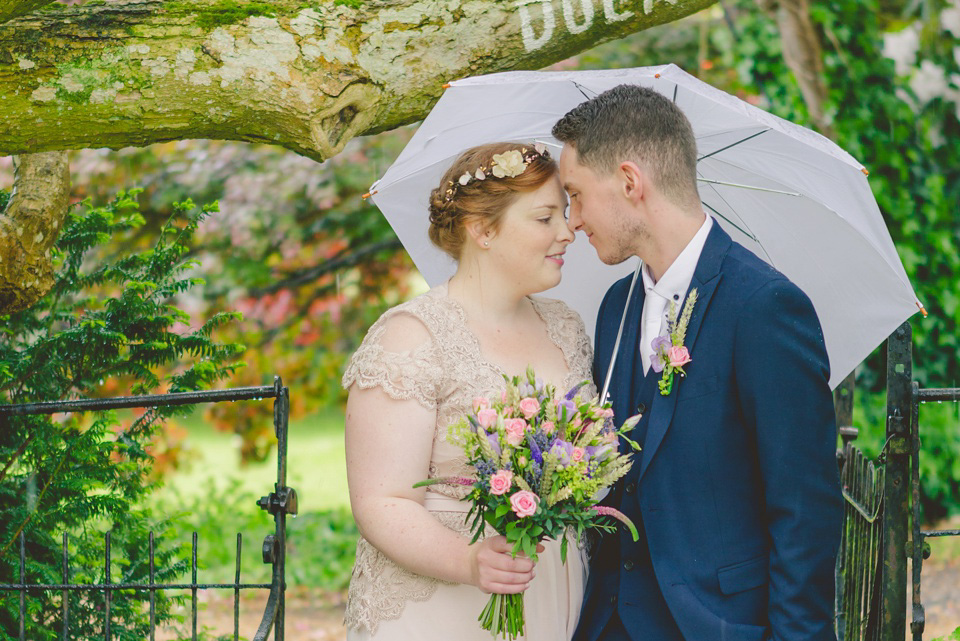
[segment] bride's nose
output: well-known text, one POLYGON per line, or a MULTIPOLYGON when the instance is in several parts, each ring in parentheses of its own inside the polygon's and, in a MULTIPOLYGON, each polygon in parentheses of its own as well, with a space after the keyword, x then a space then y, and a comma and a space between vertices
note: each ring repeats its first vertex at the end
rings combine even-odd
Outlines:
POLYGON ((575 240, 575 236, 565 221, 560 227, 559 233, 557 238, 558 242, 569 244, 575 240))

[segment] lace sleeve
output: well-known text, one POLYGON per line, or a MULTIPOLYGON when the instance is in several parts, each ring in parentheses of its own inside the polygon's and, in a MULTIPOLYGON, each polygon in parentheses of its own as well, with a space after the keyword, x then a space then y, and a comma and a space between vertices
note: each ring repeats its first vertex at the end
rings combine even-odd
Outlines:
POLYGON ((343 376, 342 385, 346 390, 356 383, 360 389, 380 388, 394 400, 414 400, 427 409, 432 410, 437 407, 439 385, 442 378, 442 368, 434 339, 420 320, 410 314, 400 313, 390 310, 374 324, 350 360, 343 376))

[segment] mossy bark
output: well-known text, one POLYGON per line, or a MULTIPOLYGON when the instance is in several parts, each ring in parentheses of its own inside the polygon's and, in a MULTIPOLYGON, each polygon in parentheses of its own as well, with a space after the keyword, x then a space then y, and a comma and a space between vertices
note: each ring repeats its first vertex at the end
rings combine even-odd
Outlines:
POLYGON ((21 309, 43 296, 52 284, 48 251, 66 214, 69 179, 65 154, 40 153, 92 147, 120 148, 181 139, 223 139, 275 144, 320 161, 338 153, 350 139, 422 119, 440 96, 445 82, 461 77, 505 70, 541 68, 600 43, 699 11, 717 0, 322 0, 319 4, 304 0, 140 0, 91 2, 79 7, 66 7, 41 0, 0 0, 0 155, 20 154, 13 198, 0 218, 0 313, 21 309))
POLYGON ((712 0, 424 0, 307 3, 301 0, 244 3, 231 0, 132 0, 37 12, 0 25, 0 155, 90 147, 119 148, 187 138, 229 139, 276 144, 321 161, 335 154, 353 137, 389 129, 422 118, 440 96, 443 83, 461 77, 502 70, 540 68, 604 41, 688 15, 716 2, 712 0))
POLYGON ((29 14, 46 5, 50 4, 55 0, 0 0, 0 24, 16 17, 29 14))
POLYGON ((0 313, 9 313, 27 308, 47 293, 54 283, 50 251, 58 235, 68 208, 70 179, 66 152, 47 152, 14 157, 15 179, 14 189, 6 208, 0 214, 0 313))

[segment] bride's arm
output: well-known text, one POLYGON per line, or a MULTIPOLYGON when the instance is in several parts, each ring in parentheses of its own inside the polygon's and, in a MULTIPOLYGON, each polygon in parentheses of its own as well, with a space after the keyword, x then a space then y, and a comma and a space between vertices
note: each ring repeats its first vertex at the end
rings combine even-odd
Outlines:
MULTIPOLYGON (((525 590, 533 576, 533 563, 527 558, 509 556, 509 547, 503 537, 493 537, 469 546, 469 539, 443 526, 423 506, 425 490, 411 487, 416 483, 427 478, 437 414, 414 400, 396 400, 378 387, 362 389, 355 383, 350 389, 346 415, 346 455, 348 483, 353 514, 362 535, 390 559, 413 572, 443 580, 474 585, 488 592, 517 593, 525 590)), ((396 324, 392 318, 388 338, 391 351, 411 351, 430 338, 424 327, 412 319, 396 324)))

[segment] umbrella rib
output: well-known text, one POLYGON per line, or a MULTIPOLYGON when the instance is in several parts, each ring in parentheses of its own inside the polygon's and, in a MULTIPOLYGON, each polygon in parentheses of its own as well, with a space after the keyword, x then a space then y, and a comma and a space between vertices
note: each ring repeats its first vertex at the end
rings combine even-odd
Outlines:
MULTIPOLYGON (((741 227, 719 212, 718 210, 701 199, 702 204, 709 208, 712 212, 727 222, 732 226, 755 242, 767 257, 768 263, 776 267, 772 258, 755 235, 749 228, 745 229, 741 227)), ((736 211, 717 189, 712 183, 710 187, 720 200, 732 211, 736 211)), ((745 222, 743 227, 747 227, 745 222)))
MULTIPOLYGON (((750 232, 744 229, 719 212, 719 211, 709 204, 702 200, 701 203, 717 216, 727 222, 743 234, 759 244, 759 240, 750 232)), ((765 249, 764 252, 766 254, 765 249)))
POLYGON ((706 178, 702 177, 698 177, 697 180, 703 182, 715 185, 721 185, 746 189, 770 193, 774 193, 799 197, 802 195, 798 192, 786 191, 738 183, 729 182, 706 178))
POLYGON ((698 158, 698 162, 724 151, 748 141, 771 130, 769 128, 758 132, 738 141, 698 158))
MULTIPOLYGON (((715 213, 754 241, 763 251, 767 257, 770 264, 775 266, 772 258, 760 242, 754 233, 750 230, 745 221, 741 220, 746 230, 737 225, 727 218, 719 213, 715 208, 704 202, 704 204, 708 207, 715 213)), ((713 184, 709 186, 717 196, 732 212, 736 211, 713 184)))
POLYGON ((587 95, 587 90, 580 84, 575 81, 571 81, 584 96, 587 100, 593 99, 591 98, 597 95, 594 92, 594 96, 587 95))

